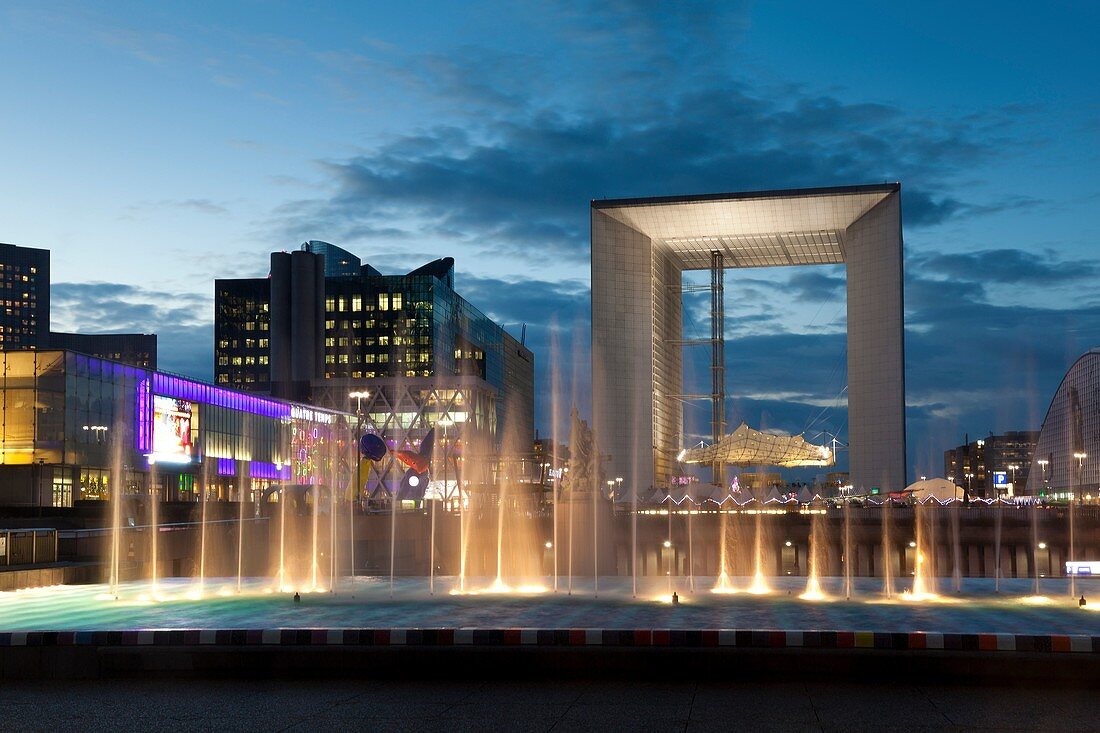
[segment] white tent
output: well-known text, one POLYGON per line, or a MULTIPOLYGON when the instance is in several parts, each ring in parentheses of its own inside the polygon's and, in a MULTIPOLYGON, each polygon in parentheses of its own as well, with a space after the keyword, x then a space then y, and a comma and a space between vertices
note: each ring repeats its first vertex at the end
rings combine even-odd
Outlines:
POLYGON ((933 498, 941 502, 953 499, 962 499, 964 489, 947 480, 942 478, 932 478, 915 482, 906 488, 906 492, 910 492, 918 502, 933 498))
POLYGON ((725 436, 716 444, 682 451, 677 460, 689 464, 711 464, 718 463, 734 466, 746 466, 763 465, 785 467, 816 466, 830 466, 834 464, 834 456, 828 448, 809 443, 800 435, 795 436, 763 432, 750 428, 743 421, 736 430, 725 436))

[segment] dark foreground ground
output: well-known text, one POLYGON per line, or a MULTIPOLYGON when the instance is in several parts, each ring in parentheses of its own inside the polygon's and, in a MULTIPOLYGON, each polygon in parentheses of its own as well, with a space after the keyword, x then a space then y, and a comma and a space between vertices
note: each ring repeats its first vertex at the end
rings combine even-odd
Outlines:
POLYGON ((5 681, 0 687, 0 717, 6 730, 281 731, 377 730, 382 731, 719 731, 1093 731, 1100 730, 1100 703, 1095 692, 1081 689, 939 686, 930 680, 898 680, 872 685, 803 682, 737 683, 676 681, 684 670, 669 669, 669 683, 601 681, 383 682, 368 680, 134 680, 22 682, 5 681))

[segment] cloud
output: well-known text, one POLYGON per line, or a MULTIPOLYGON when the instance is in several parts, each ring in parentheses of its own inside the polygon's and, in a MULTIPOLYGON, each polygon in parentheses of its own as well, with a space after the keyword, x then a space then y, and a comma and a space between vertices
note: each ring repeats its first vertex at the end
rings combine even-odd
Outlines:
POLYGON ((212 305, 209 298, 191 293, 174 293, 149 289, 126 284, 98 282, 88 283, 61 283, 51 284, 52 329, 83 333, 118 333, 127 332, 156 333, 158 337, 158 368, 210 381, 212 377, 213 345, 212 305))
POLYGON ((206 198, 191 198, 189 199, 168 199, 156 201, 145 201, 132 205, 127 209, 134 214, 139 214, 150 210, 163 209, 174 209, 212 215, 223 215, 229 213, 229 209, 223 205, 206 198))
POLYGON ((387 230, 472 248, 472 252, 581 266, 588 254, 588 201, 593 198, 781 188, 902 180, 906 224, 913 229, 1022 203, 1022 197, 993 203, 968 200, 951 184, 1012 149, 1020 111, 994 108, 979 114, 926 116, 885 102, 855 100, 741 72, 736 43, 750 23, 748 3, 693 3, 689 6, 621 1, 607 3, 571 2, 538 18, 539 35, 523 52, 467 45, 417 54, 399 47, 365 44, 359 51, 322 52, 320 62, 369 86, 384 77, 423 104, 428 122, 383 138, 356 155, 320 162, 329 191, 291 202, 273 215, 271 226, 323 231, 349 245, 388 237, 387 230))
POLYGON ((988 282, 1012 284, 1030 283, 1035 284, 1066 283, 1095 278, 1100 271, 1100 262, 1093 260, 1062 261, 1056 252, 1048 250, 1038 253, 1015 249, 1002 248, 960 253, 929 253, 912 258, 913 264, 929 273, 969 283, 981 283, 988 282))

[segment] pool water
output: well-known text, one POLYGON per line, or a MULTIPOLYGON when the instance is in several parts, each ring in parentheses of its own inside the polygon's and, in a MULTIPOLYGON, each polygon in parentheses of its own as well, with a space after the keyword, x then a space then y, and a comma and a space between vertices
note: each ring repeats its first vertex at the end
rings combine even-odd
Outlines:
MULTIPOLYGON (((841 578, 825 578, 822 584, 827 600, 802 600, 805 579, 771 578, 773 591, 763 595, 710 593, 713 578, 697 578, 694 593, 684 578, 673 584, 681 603, 670 604, 667 583, 656 578, 640 581, 638 597, 632 597, 630 578, 600 578, 599 596, 594 595, 591 578, 574 580, 572 595, 562 577, 555 593, 548 578, 546 591, 509 594, 454 595, 454 578, 437 578, 435 595, 429 595, 427 578, 396 578, 392 589, 388 578, 341 579, 334 592, 303 593, 298 604, 291 593, 274 592, 270 579, 245 579, 238 594, 236 578, 207 579, 200 599, 197 580, 184 579, 161 580, 155 601, 146 582, 123 583, 115 600, 106 585, 65 586, 0 593, 0 631, 237 628, 717 628, 912 632, 1100 635, 1100 579, 1079 581, 1077 591, 1091 600, 1083 610, 1069 595, 1065 580, 1044 580, 1037 598, 1032 580, 1002 580, 1000 594, 995 593, 992 579, 964 579, 961 593, 945 592, 936 600, 913 602, 903 594, 885 598, 878 579, 856 578, 852 600, 844 600, 841 578)), ((489 580, 467 581, 467 589, 490 586, 489 580)), ((747 588, 749 579, 734 579, 734 587, 747 588)), ((940 579, 939 588, 951 587, 949 579, 940 579)))

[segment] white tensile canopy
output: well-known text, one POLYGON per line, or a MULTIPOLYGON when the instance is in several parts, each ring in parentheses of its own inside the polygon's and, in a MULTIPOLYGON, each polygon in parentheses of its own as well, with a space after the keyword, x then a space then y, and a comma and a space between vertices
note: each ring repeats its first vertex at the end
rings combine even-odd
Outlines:
POLYGON ((916 500, 924 501, 932 497, 941 502, 962 498, 962 488, 943 478, 932 478, 911 483, 905 490, 911 492, 916 500))
POLYGON ((794 436, 766 433, 749 427, 743 421, 738 428, 724 437, 716 444, 682 451, 679 458, 682 463, 695 464, 709 464, 718 463, 734 466, 773 466, 782 467, 829 466, 834 465, 834 456, 829 448, 808 443, 801 435, 794 436))

